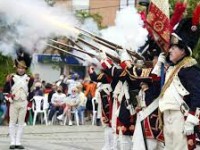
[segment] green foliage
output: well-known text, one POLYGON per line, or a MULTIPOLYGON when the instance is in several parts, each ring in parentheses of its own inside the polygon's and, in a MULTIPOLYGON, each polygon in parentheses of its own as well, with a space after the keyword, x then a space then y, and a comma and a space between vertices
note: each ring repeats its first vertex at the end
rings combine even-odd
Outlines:
POLYGON ((87 11, 83 10, 78 10, 76 13, 76 15, 80 20, 81 21, 83 22, 86 18, 93 18, 94 20, 97 24, 100 30, 101 29, 106 27, 102 25, 102 18, 103 20, 102 15, 101 17, 98 13, 92 14, 87 11))
POLYGON ((2 88, 5 83, 5 79, 8 74, 15 72, 15 70, 13 66, 13 60, 9 57, 3 56, 0 52, 0 88, 1 86, 2 88))
MULTIPOLYGON (((192 13, 194 9, 199 1, 200 0, 187 0, 187 12, 185 14, 186 17, 191 17, 192 15, 192 13)), ((172 15, 175 5, 175 4, 177 0, 169 0, 170 6, 170 12, 172 15)), ((183 0, 182 0, 180 1, 185 1, 183 0)))
POLYGON ((193 55, 196 59, 199 65, 200 63, 200 39, 196 47, 193 52, 193 55))

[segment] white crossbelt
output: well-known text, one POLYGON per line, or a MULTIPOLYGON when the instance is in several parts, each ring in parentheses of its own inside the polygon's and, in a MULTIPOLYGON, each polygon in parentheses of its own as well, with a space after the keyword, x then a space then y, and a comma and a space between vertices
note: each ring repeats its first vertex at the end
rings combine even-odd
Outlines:
MULTIPOLYGON (((186 104, 182 98, 178 93, 177 90, 173 84, 172 82, 171 88, 172 86, 173 95, 180 106, 181 111, 183 111, 184 115, 187 115, 189 110, 189 108, 187 104, 186 104)), ((146 117, 148 117, 157 107, 158 109, 159 103, 159 97, 157 98, 147 107, 145 109, 141 111, 140 116, 142 122, 146 117)))
POLYGON ((189 109, 188 105, 187 105, 183 99, 179 94, 176 88, 173 83, 173 81, 171 86, 172 88, 173 95, 180 106, 180 109, 182 113, 186 116, 188 115, 189 109))
POLYGON ((156 98, 149 106, 144 109, 145 110, 140 111, 140 120, 142 121, 151 114, 154 110, 158 108, 159 102, 159 98, 156 98))

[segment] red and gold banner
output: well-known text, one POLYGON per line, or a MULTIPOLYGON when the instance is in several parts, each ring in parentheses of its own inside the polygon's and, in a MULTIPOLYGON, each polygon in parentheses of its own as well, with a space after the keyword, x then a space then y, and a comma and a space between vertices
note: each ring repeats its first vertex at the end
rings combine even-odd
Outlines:
POLYGON ((169 12, 168 2, 166 3, 167 0, 152 0, 149 6, 149 11, 147 17, 146 24, 147 22, 147 27, 154 39, 157 43, 163 50, 163 51, 167 52, 169 47, 171 29, 170 25, 169 12))

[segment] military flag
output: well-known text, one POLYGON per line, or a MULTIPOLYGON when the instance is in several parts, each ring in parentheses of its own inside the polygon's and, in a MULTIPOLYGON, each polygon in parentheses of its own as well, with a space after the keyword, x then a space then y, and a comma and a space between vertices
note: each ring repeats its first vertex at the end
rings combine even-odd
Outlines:
POLYGON ((167 52, 168 50, 170 39, 171 28, 170 24, 169 11, 169 4, 168 0, 151 0, 150 4, 149 5, 149 10, 147 16, 146 24, 149 31, 152 36, 157 43, 161 48, 163 51, 167 52))

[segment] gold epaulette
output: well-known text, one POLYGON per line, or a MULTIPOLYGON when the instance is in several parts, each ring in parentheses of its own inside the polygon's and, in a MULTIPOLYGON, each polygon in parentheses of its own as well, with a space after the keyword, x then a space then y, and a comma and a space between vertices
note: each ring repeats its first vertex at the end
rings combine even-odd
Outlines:
POLYGON ((138 74, 136 72, 136 67, 133 67, 133 71, 131 74, 129 70, 126 70, 126 71, 128 74, 131 80, 141 79, 145 79, 148 78, 151 72, 151 69, 153 68, 144 68, 142 69, 142 73, 139 77, 138 74))
POLYGON ((97 80, 101 80, 104 74, 105 73, 100 73, 97 78, 97 80))
POLYGON ((190 60, 189 58, 185 64, 184 64, 183 68, 191 67, 192 66, 197 64, 197 62, 194 58, 190 58, 190 60))
POLYGON ((162 97, 167 88, 169 87, 173 80, 175 76, 179 71, 181 68, 185 68, 190 67, 198 63, 197 62, 194 58, 193 58, 189 56, 190 57, 186 57, 176 65, 175 65, 174 69, 171 74, 170 74, 168 79, 163 86, 160 94, 159 97, 162 97))
POLYGON ((151 72, 152 68, 143 68, 142 70, 142 74, 139 76, 144 77, 149 77, 149 76, 151 72))

